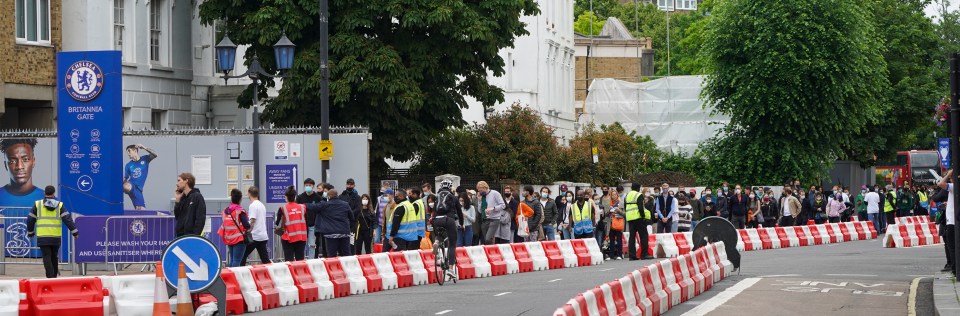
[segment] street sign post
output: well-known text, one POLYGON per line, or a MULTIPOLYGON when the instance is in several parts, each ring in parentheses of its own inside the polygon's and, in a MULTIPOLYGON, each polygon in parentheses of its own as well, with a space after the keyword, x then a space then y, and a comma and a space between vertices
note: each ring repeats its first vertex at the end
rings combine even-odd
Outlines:
POLYGON ((171 242, 165 250, 161 258, 163 273, 169 286, 176 288, 178 277, 179 264, 183 263, 186 268, 187 283, 192 293, 203 291, 210 287, 220 277, 221 263, 219 251, 209 240, 198 236, 185 236, 171 242))
POLYGON ((321 140, 319 143, 319 160, 330 160, 333 155, 333 145, 332 141, 328 140, 321 140))

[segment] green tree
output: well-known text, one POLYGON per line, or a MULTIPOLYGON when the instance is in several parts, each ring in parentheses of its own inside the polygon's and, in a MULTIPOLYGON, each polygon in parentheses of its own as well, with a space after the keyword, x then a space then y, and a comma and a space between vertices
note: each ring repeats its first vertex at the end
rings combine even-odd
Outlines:
MULTIPOLYGON (((372 168, 385 168, 384 157, 402 161, 411 159, 417 147, 448 127, 464 125, 460 110, 467 107, 466 96, 472 97, 487 107, 503 101, 503 90, 487 82, 488 74, 503 75, 505 63, 498 53, 502 48, 511 47, 518 36, 528 34, 519 17, 540 13, 534 0, 496 0, 474 1, 450 0, 421 1, 417 0, 377 0, 373 1, 330 1, 330 112, 332 125, 360 125, 369 127, 374 136, 370 146, 372 168)), ((319 103, 321 78, 318 27, 318 5, 316 0, 206 0, 200 6, 200 17, 205 24, 222 21, 234 44, 251 46, 246 52, 247 57, 257 56, 268 71, 274 68, 272 46, 284 32, 297 46, 296 58, 277 98, 267 101, 263 119, 280 126, 303 125, 319 125, 320 109, 319 103)), ((238 99, 241 107, 248 107, 252 89, 248 88, 238 99)), ((266 98, 266 88, 276 86, 270 78, 260 78, 267 81, 257 93, 266 98)))
POLYGON ((656 4, 640 2, 638 7, 635 3, 626 3, 618 7, 613 15, 619 19, 629 28, 634 31, 634 36, 651 38, 654 54, 655 72, 657 76, 703 74, 705 69, 701 66, 696 65, 700 46, 702 42, 703 23, 697 23, 710 17, 705 14, 712 5, 712 0, 708 0, 701 4, 695 12, 676 12, 668 13, 659 9, 656 4), (668 46, 667 28, 668 20, 670 25, 669 45, 668 46), (699 39, 684 41, 688 37, 699 39), (668 59, 670 66, 668 70, 668 59))
POLYGON ((868 1, 786 0, 771 2, 741 1, 732 0, 717 3, 708 24, 704 51, 709 67, 703 94, 714 111, 731 117, 718 140, 708 142, 703 154, 709 159, 710 178, 746 183, 779 183, 787 178, 798 177, 805 183, 824 175, 836 159, 855 147, 856 135, 862 134, 870 124, 876 124, 887 108, 884 98, 889 85, 887 67, 881 51, 882 40, 876 33, 868 1))
POLYGON ((936 26, 923 11, 925 1, 917 0, 872 0, 871 6, 877 31, 881 36, 884 58, 886 62, 888 77, 891 87, 884 95, 886 102, 892 105, 880 118, 880 124, 871 125, 858 143, 861 148, 851 151, 851 156, 855 159, 870 163, 874 155, 890 158, 899 150, 919 148, 926 149, 932 148, 936 141, 933 135, 935 124, 932 119, 934 106, 946 92, 945 88, 948 84, 945 69, 945 59, 941 49, 941 41, 936 32, 936 26))
POLYGON ((496 113, 488 118, 486 124, 479 127, 477 135, 478 139, 477 154, 469 159, 476 159, 482 168, 483 173, 502 179, 508 178, 517 180, 523 183, 548 183, 557 178, 559 145, 553 135, 553 130, 542 121, 539 115, 531 109, 514 103, 510 108, 505 111, 496 113))
POLYGON ((569 147, 564 149, 565 175, 574 181, 590 183, 595 183, 592 174, 593 167, 592 154, 592 145, 598 148, 598 162, 596 166, 596 184, 614 185, 625 179, 631 179, 635 174, 635 169, 639 162, 636 155, 637 145, 632 138, 618 122, 610 125, 602 125, 598 127, 592 124, 588 124, 585 129, 570 141, 569 147))
POLYGON ((587 11, 578 17, 574 23, 574 31, 588 36, 599 35, 605 23, 605 20, 598 18, 593 12, 587 11))
POLYGON ((620 5, 617 0, 576 0, 574 6, 574 17, 580 17, 584 12, 591 11, 595 12, 600 17, 605 20, 608 17, 613 16, 615 12, 619 9, 620 5), (592 10, 591 7, 591 2, 592 4, 592 10))
POLYGON ((480 146, 484 145, 480 140, 479 134, 480 126, 468 126, 466 127, 451 127, 435 136, 425 145, 421 146, 416 161, 411 168, 414 173, 423 174, 481 174, 485 173, 484 169, 479 160, 481 150, 480 146))

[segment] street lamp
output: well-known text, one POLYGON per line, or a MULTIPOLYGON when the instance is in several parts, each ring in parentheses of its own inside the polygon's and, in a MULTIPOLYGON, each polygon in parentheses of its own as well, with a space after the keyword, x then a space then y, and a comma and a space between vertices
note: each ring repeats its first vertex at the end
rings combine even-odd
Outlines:
POLYGON ((296 46, 283 34, 279 41, 273 46, 275 57, 276 67, 280 73, 276 75, 268 73, 260 64, 257 56, 254 55, 249 67, 244 73, 234 76, 228 75, 234 68, 236 57, 236 46, 227 35, 216 45, 216 54, 218 57, 218 67, 223 73, 222 77, 225 81, 225 85, 230 78, 240 78, 247 77, 252 80, 253 88, 252 93, 253 119, 254 150, 253 157, 256 174, 254 178, 254 185, 260 188, 259 165, 259 147, 260 125, 260 114, 258 106, 258 95, 259 77, 264 76, 272 78, 284 78, 288 76, 283 73, 292 68, 295 48, 296 46))

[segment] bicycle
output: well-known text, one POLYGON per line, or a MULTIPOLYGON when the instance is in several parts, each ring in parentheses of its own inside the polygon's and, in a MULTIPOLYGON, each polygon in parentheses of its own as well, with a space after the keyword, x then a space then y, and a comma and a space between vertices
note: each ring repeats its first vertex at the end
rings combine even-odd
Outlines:
MULTIPOLYGON (((434 269, 436 278, 438 285, 442 286, 444 283, 448 272, 450 268, 447 258, 449 239, 445 228, 441 227, 435 227, 432 233, 436 239, 433 245, 433 252, 435 256, 436 269, 434 269)), ((457 284, 457 276, 451 276, 452 281, 457 284)))

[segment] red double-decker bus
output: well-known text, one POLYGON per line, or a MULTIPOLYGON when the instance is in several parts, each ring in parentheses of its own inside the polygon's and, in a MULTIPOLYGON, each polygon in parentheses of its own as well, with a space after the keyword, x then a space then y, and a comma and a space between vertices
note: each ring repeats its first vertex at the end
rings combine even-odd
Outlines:
POLYGON ((930 185, 936 183, 937 176, 944 174, 944 169, 937 151, 933 150, 912 150, 898 152, 895 160, 891 161, 883 161, 876 168, 876 174, 882 177, 887 184, 893 184, 897 186, 930 185), (931 170, 938 172, 936 177, 931 170))

